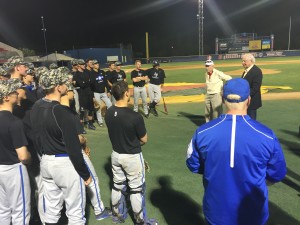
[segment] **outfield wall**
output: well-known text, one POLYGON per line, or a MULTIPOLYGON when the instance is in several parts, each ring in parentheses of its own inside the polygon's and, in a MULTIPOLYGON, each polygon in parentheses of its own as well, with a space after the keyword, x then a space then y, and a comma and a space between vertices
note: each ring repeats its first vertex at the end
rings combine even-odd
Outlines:
MULTIPOLYGON (((140 59, 143 63, 148 63, 153 61, 154 60, 158 60, 158 61, 163 63, 174 62, 182 62, 201 61, 205 61, 207 58, 207 56, 200 56, 196 55, 198 56, 183 56, 163 57, 153 57, 147 60, 146 58, 140 59)), ((255 52, 250 52, 257 58, 280 57, 285 57, 300 56, 300 50, 296 50, 290 51, 282 50, 284 51, 275 51, 255 52)), ((214 54, 209 56, 211 56, 213 60, 219 60, 236 59, 240 59, 243 54, 246 54, 244 53, 233 53, 231 54, 214 54)))

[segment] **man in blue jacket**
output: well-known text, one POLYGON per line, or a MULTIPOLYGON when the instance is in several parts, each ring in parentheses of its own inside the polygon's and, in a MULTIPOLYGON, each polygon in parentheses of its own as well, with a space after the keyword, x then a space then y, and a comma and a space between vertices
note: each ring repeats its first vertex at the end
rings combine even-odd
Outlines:
POLYGON ((207 223, 211 225, 262 225, 266 223, 269 215, 268 208, 268 193, 267 184, 278 182, 283 179, 286 173, 286 165, 283 153, 277 138, 272 130, 260 123, 252 119, 247 114, 247 109, 250 103, 250 89, 247 80, 240 78, 229 80, 224 86, 223 96, 228 112, 220 117, 205 124, 197 129, 188 147, 186 165, 194 173, 199 173, 203 174, 203 183, 205 191, 203 201, 203 210, 207 223))

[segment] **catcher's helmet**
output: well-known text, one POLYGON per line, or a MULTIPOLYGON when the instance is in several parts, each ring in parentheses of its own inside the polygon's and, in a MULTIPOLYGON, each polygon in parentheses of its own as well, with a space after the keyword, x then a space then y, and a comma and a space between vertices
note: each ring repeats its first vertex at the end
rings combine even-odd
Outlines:
POLYGON ((160 65, 158 61, 156 60, 153 61, 153 66, 159 66, 160 65))

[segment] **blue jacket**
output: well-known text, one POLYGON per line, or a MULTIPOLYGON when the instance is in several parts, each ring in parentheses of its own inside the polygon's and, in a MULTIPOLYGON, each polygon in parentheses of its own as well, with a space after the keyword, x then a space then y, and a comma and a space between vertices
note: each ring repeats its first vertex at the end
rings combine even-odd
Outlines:
POLYGON ((218 118, 203 125, 197 129, 188 147, 186 165, 193 173, 203 173, 203 183, 205 190, 203 201, 203 212, 208 222, 213 225, 256 225, 265 224, 269 216, 268 207, 268 191, 266 181, 274 182, 278 182, 283 179, 286 173, 286 165, 283 153, 278 140, 273 131, 260 123, 252 119, 247 115, 243 116, 224 114, 218 118))

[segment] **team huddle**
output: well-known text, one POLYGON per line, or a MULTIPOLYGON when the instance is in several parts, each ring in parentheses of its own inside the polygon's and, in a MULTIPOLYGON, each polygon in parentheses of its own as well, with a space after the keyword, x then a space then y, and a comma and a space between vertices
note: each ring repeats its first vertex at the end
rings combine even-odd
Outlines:
MULTIPOLYGON (((1 75, 0 88, 0 225, 29 224, 30 219, 39 218, 42 224, 50 225, 59 224, 62 209, 65 204, 68 224, 85 225, 86 192, 93 207, 96 220, 111 218, 113 223, 123 223, 128 216, 128 207, 129 200, 135 225, 158 225, 157 221, 147 215, 145 199, 145 172, 146 164, 142 152, 142 146, 146 144, 148 139, 144 118, 148 118, 150 113, 158 117, 156 106, 160 101, 165 75, 158 62, 153 61, 153 68, 143 71, 139 59, 135 63, 135 68, 131 73, 134 101, 133 111, 128 106, 130 92, 124 71, 120 62, 110 62, 108 71, 101 70, 98 61, 93 59, 72 61, 72 70, 52 64, 49 69, 42 67, 35 69, 33 65, 28 65, 19 57, 12 57, 0 70, 1 75), (90 153, 84 128, 95 130, 95 119, 101 128, 105 122, 112 147, 111 160, 112 177, 113 181, 110 207, 106 207, 101 198, 99 180, 90 158, 90 153), (104 118, 100 108, 95 106, 104 102, 107 109, 104 118), (142 98, 143 114, 139 113, 139 98, 142 98), (147 82, 150 101, 147 103, 147 82)), ((233 78, 214 68, 214 62, 210 59, 205 62, 206 72, 207 93, 205 103, 205 113, 206 123, 199 127, 194 134, 187 149, 186 165, 191 172, 203 175, 204 194, 203 209, 206 225, 265 225, 269 216, 267 186, 282 180, 287 172, 284 156, 278 140, 273 131, 256 120, 256 110, 262 106, 260 88, 262 80, 262 71, 254 64, 256 59, 250 54, 244 54, 241 60, 245 70, 241 78, 233 78), (228 111, 223 115, 223 102, 228 111)))
POLYGON ((131 75, 133 81, 135 98, 134 111, 130 110, 127 106, 130 96, 125 72, 121 68, 121 62, 110 62, 108 72, 100 70, 98 60, 72 60, 72 70, 52 64, 48 68, 44 67, 35 68, 32 64, 25 63, 21 57, 12 57, 0 69, 1 76, 0 85, 0 122, 1 126, 0 143, 1 152, 0 157, 0 224, 29 224, 30 220, 39 220, 43 224, 59 224, 61 213, 64 203, 69 224, 85 224, 86 192, 93 207, 96 220, 100 220, 112 217, 113 223, 123 223, 127 216, 126 202, 130 200, 135 219, 135 224, 157 224, 156 220, 147 218, 144 198, 145 188, 144 160, 141 151, 141 146, 147 142, 147 134, 143 118, 138 112, 138 100, 141 96, 143 102, 144 116, 148 119, 150 110, 157 116, 155 106, 160 100, 158 93, 164 82, 165 75, 158 62, 154 62, 153 69, 146 71, 142 70, 140 61, 135 62, 136 66, 131 75), (94 120, 98 121, 99 127, 103 126, 103 117, 100 110, 95 112, 95 102, 100 103, 105 102, 107 110, 105 119, 113 149, 112 158, 113 184, 111 209, 105 206, 101 198, 99 180, 89 156, 90 151, 85 136, 85 125, 88 129, 95 130, 94 120), (149 107, 146 101, 147 94, 145 84, 153 81, 155 93, 151 93, 149 107), (130 170, 124 173, 124 164, 130 170), (126 132, 117 133, 126 127, 126 132))

